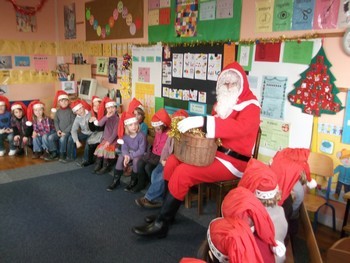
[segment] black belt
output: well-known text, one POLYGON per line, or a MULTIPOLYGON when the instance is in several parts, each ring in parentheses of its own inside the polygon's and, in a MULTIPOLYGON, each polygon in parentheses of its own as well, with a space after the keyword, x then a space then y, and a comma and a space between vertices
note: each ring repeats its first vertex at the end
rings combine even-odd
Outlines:
POLYGON ((216 149, 221 152, 222 152, 226 155, 228 155, 234 158, 247 162, 249 161, 251 157, 246 156, 238 153, 230 149, 228 149, 222 146, 220 146, 216 149))

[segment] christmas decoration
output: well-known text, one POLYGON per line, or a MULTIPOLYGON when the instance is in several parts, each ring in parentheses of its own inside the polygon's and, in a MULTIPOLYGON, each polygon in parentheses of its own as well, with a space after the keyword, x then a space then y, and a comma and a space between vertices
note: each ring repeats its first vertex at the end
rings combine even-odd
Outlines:
POLYGON ((36 6, 30 9, 28 9, 24 7, 17 4, 15 0, 7 0, 11 2, 13 6, 16 11, 17 12, 24 15, 32 16, 36 14, 36 12, 40 11, 46 1, 47 0, 40 0, 39 4, 36 6))
POLYGON ((339 91, 337 87, 334 84, 335 78, 329 69, 332 65, 328 60, 322 46, 318 53, 312 60, 309 68, 301 74, 301 79, 294 84, 295 88, 288 95, 288 99, 291 103, 293 105, 301 108, 303 112, 315 116, 319 116, 323 113, 328 114, 334 114, 343 109, 341 102, 336 95, 339 91))
POLYGON ((124 70, 128 70, 131 64, 131 57, 130 55, 126 53, 126 54, 123 55, 123 59, 122 68, 124 70))

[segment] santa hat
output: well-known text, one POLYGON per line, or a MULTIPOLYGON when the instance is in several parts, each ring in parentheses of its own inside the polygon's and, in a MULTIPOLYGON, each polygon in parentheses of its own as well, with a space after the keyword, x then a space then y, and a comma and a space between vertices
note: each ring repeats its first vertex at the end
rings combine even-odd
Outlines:
POLYGON ((72 102, 70 106, 71 106, 73 113, 76 113, 81 107, 85 107, 83 108, 89 111, 91 110, 91 106, 84 100, 76 100, 72 102))
POLYGON ((125 126, 130 124, 138 122, 137 118, 136 117, 133 113, 127 112, 123 112, 119 121, 118 126, 118 138, 117 143, 120 144, 124 144, 123 138, 125 129, 125 126))
POLYGON ((128 112, 133 113, 137 107, 138 108, 139 108, 143 110, 144 112, 144 108, 141 102, 135 98, 133 98, 129 104, 128 108, 128 112))
POLYGON ((154 114, 151 120, 151 123, 152 127, 157 127, 163 125, 167 127, 169 127, 171 123, 171 119, 169 115, 164 108, 161 108, 154 114))
POLYGON ((53 102, 53 107, 51 108, 51 112, 56 112, 57 110, 57 105, 58 101, 63 100, 61 99, 65 99, 69 100, 68 94, 65 91, 61 90, 57 90, 53 102))
POLYGON ((281 200, 279 201, 279 205, 282 205, 285 200, 290 194, 296 182, 300 180, 301 172, 305 172, 308 181, 307 185, 311 188, 313 181, 317 184, 315 180, 311 178, 310 169, 308 163, 308 158, 310 153, 310 149, 300 148, 286 148, 276 153, 272 160, 270 167, 274 171, 278 178, 278 184, 282 192, 281 200))
POLYGON ((277 176, 273 170, 268 166, 261 162, 255 159, 251 158, 247 165, 246 169, 238 185, 246 188, 256 195, 257 198, 262 199, 271 199, 279 192, 277 176))
POLYGON ((226 196, 223 201, 221 209, 223 217, 228 218, 239 218, 243 220, 248 224, 251 219, 254 225, 254 229, 259 238, 272 247, 275 254, 280 257, 283 257, 285 253, 285 248, 284 244, 275 240, 275 228, 270 216, 266 209, 263 205, 255 196, 250 190, 240 186, 230 191, 226 196))
POLYGON ((96 114, 93 109, 93 104, 98 101, 100 102, 103 100, 97 96, 93 96, 91 102, 91 110, 92 108, 91 112, 91 116, 93 117, 97 117, 96 114))
POLYGON ((184 117, 186 118, 190 115, 186 112, 188 111, 182 110, 184 109, 180 109, 178 110, 172 114, 172 118, 179 117, 184 117))
POLYGON ((27 120, 26 125, 28 126, 32 126, 33 117, 34 111, 34 109, 43 108, 44 108, 45 104, 37 100, 33 100, 28 106, 27 111, 27 120))
POLYGON ((98 119, 94 121, 94 123, 96 126, 98 125, 98 121, 102 119, 105 114, 105 109, 109 107, 117 107, 117 103, 108 97, 104 97, 102 100, 100 105, 99 106, 98 114, 97 118, 98 119))
POLYGON ((10 109, 10 104, 8 98, 4 96, 0 95, 0 106, 6 105, 5 106, 6 110, 9 111, 10 109))
POLYGON ((14 111, 16 109, 21 109, 23 113, 23 115, 26 115, 27 107, 23 102, 19 101, 15 102, 13 102, 11 106, 11 111, 14 111))
POLYGON ((264 261, 260 252, 259 248, 256 243, 255 238, 248 224, 240 218, 215 218, 209 225, 207 232, 207 236, 209 247, 213 255, 217 258, 219 262, 246 262, 259 263, 264 261))

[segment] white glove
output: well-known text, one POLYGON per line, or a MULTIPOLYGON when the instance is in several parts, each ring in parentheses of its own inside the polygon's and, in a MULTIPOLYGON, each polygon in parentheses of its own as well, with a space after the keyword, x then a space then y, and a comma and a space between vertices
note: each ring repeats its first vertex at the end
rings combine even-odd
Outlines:
POLYGON ((1 129, 0 130, 0 134, 4 134, 5 132, 5 128, 1 129))
POLYGON ((177 126, 179 131, 182 133, 184 133, 189 130, 193 128, 195 128, 202 127, 204 123, 204 117, 200 116, 196 116, 192 117, 188 117, 178 122, 177 126))
POLYGON ((276 241, 277 245, 276 247, 272 247, 272 250, 274 254, 278 257, 282 257, 285 256, 286 251, 286 247, 285 246, 281 241, 277 240, 276 241))
POLYGON ((317 184, 316 180, 312 178, 310 182, 307 182, 307 186, 309 189, 313 189, 316 188, 317 184))

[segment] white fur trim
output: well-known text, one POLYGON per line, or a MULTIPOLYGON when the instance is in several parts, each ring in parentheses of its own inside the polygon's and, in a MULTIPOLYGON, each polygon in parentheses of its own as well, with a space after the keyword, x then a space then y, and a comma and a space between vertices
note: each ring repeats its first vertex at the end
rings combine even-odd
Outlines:
POLYGON ((124 120, 124 125, 129 125, 133 123, 138 122, 137 118, 136 117, 132 117, 134 118, 131 118, 124 120))
POLYGON ((161 121, 157 121, 159 122, 151 122, 151 126, 153 127, 157 127, 162 125, 165 124, 161 121))
POLYGON ((317 185, 317 184, 316 180, 312 178, 311 181, 307 182, 307 187, 310 189, 314 189, 317 185))
POLYGON ((75 113, 77 111, 83 106, 82 103, 77 104, 75 107, 72 108, 73 113, 75 113))
POLYGON ((243 172, 241 172, 229 162, 223 159, 216 156, 215 158, 223 164, 231 173, 237 177, 241 178, 243 176, 243 172))
POLYGON ((257 189, 255 190, 255 194, 258 199, 264 199, 264 200, 273 198, 277 193, 279 189, 277 184, 276 188, 270 191, 262 191, 257 189))
POLYGON ((140 105, 136 107, 139 108, 143 110, 144 112, 144 108, 143 105, 140 105))
POLYGON ((285 256, 286 252, 286 248, 284 244, 281 241, 277 240, 276 239, 277 246, 273 247, 272 248, 273 253, 278 257, 280 258, 285 256))
MULTIPOLYGON (((211 240, 210 233, 210 224, 207 231, 207 238, 209 246, 209 247, 211 251, 215 257, 216 258, 217 258, 220 263, 229 263, 229 259, 228 256, 219 251, 216 247, 211 240)), ((219 218, 215 219, 212 222, 218 219, 221 219, 219 218)))
POLYGON ((35 104, 33 105, 33 109, 45 108, 44 107, 44 105, 40 103, 35 104))
POLYGON ((215 138, 215 117, 213 116, 207 116, 207 123, 206 128, 207 132, 206 137, 209 138, 215 138))
POLYGON ((69 99, 68 95, 62 94, 63 95, 59 95, 57 99, 57 101, 59 101, 63 99, 67 99, 68 100, 69 99))
POLYGON ((93 102, 100 101, 101 103, 102 99, 98 98, 94 98, 92 102, 95 103, 93 102))
POLYGON ((55 108, 51 108, 51 112, 56 113, 57 111, 57 109, 55 108))
POLYGON ((233 108, 234 111, 241 111, 248 106, 252 104, 253 104, 259 107, 259 108, 261 107, 259 102, 257 100, 253 99, 251 100, 243 101, 242 103, 238 104, 236 104, 233 108))
POLYGON ((26 124, 28 126, 32 126, 34 124, 30 121, 26 121, 25 125, 26 124))
POLYGON ((23 110, 21 105, 19 104, 15 104, 11 106, 11 111, 15 110, 16 109, 22 109, 23 110))
POLYGON ((118 138, 117 143, 121 145, 124 144, 124 140, 123 139, 119 139, 118 138))
POLYGON ((6 105, 7 104, 3 101, 0 101, 0 106, 6 105))
POLYGON ((117 105, 117 103, 113 101, 109 101, 111 102, 107 102, 105 105, 105 108, 112 107, 116 107, 117 105))

